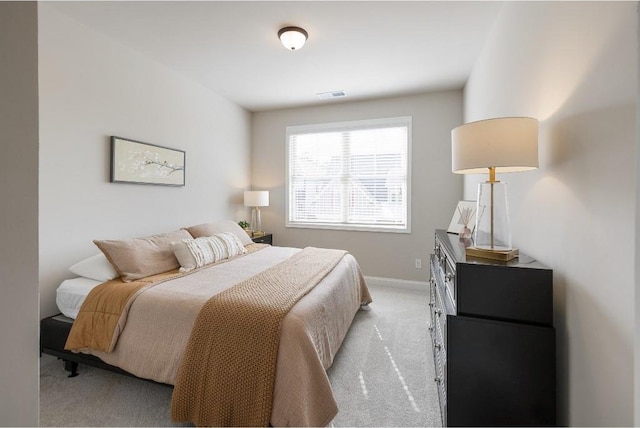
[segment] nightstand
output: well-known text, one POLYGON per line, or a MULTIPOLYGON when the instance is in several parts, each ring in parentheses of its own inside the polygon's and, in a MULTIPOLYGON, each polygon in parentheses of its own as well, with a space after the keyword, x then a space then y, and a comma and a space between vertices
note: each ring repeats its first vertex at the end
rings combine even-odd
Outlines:
POLYGON ((265 234, 265 235, 254 237, 252 239, 254 243, 260 243, 272 245, 273 240, 272 239, 272 234, 265 234))

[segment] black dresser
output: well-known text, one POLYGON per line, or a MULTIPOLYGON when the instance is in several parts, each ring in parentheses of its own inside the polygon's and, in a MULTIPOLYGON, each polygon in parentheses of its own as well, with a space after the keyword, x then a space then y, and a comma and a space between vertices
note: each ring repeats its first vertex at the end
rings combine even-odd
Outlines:
POLYGON ((509 262, 495 262, 490 260, 465 257, 465 249, 458 236, 437 229, 435 236, 435 247, 430 262, 430 329, 435 363, 435 374, 444 426, 551 426, 556 424, 555 331, 553 327, 553 304, 552 271, 541 264, 521 253, 520 257, 509 262))

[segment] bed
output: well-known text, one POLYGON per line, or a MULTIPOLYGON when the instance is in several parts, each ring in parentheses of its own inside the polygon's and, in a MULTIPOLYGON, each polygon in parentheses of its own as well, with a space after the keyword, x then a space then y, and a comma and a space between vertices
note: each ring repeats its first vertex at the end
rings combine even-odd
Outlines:
MULTIPOLYGON (((126 323, 120 329, 112 349, 100 350, 85 348, 79 353, 65 350, 63 344, 70 332, 73 318, 89 292, 104 283, 99 280, 81 277, 63 282, 57 292, 58 305, 65 314, 43 320, 41 332, 43 352, 59 356, 66 361, 69 369, 75 371, 70 362, 87 363, 173 386, 178 376, 186 348, 190 343, 190 333, 203 306, 214 296, 220 295, 299 256, 306 250, 249 243, 245 239, 247 253, 233 256, 164 279, 136 294, 127 308, 126 323)), ((355 258, 345 253, 326 275, 300 299, 296 301, 281 321, 273 388, 272 405, 268 421, 272 426, 323 426, 329 424, 338 411, 326 372, 331 365, 358 309, 372 301, 355 258)), ((209 235, 211 228, 203 231, 188 228, 194 239, 209 235)), ((236 230, 227 223, 227 228, 236 230)))

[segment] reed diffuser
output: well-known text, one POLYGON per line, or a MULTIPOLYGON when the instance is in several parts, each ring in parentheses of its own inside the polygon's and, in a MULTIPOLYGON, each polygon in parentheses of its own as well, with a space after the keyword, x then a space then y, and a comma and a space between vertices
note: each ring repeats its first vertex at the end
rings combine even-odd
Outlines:
POLYGON ((473 218, 475 213, 475 208, 470 207, 466 207, 462 208, 458 205, 457 209, 460 216, 460 221, 463 226, 463 228, 459 235, 459 239, 470 239, 472 235, 472 231, 469 227, 469 224, 473 218))

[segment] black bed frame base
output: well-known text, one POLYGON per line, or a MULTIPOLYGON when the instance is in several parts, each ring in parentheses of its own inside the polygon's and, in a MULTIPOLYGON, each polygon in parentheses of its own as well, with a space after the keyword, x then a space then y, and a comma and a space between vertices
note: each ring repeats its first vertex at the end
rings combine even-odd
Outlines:
POLYGON ((69 377, 75 377, 79 374, 78 369, 80 364, 86 365, 99 368, 143 380, 171 387, 170 385, 159 383, 148 379, 140 378, 124 370, 106 363, 92 355, 80 353, 76 353, 63 349, 71 328, 72 322, 58 314, 41 320, 40 329, 40 353, 51 355, 63 360, 65 370, 70 372, 69 377))

